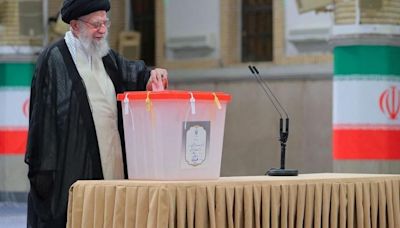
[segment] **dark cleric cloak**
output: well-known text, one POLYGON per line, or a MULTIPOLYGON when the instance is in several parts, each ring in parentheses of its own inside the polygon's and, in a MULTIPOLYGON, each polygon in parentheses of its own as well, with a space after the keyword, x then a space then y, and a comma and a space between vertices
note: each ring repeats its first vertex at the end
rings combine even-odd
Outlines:
MULTIPOLYGON (((79 74, 63 38, 44 50, 38 59, 32 82, 30 104, 30 114, 27 150, 25 160, 29 167, 28 175, 31 187, 28 198, 28 227, 65 227, 69 188, 76 180, 91 179, 103 179, 98 143, 93 119, 84 83, 79 74)), ((104 66, 114 85, 116 93, 135 90, 144 90, 150 75, 150 68, 146 67, 143 61, 128 61, 112 50, 103 59, 104 66)), ((118 101, 118 127, 121 138, 123 154, 125 178, 127 175, 121 105, 118 101)))

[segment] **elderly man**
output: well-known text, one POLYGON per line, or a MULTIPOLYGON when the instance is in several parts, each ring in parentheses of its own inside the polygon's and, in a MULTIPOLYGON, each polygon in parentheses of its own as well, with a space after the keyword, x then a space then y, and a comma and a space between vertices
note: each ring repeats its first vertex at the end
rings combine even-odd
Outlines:
POLYGON ((80 179, 122 179, 127 177, 126 168, 124 142, 121 114, 121 106, 116 100, 116 94, 129 90, 143 90, 162 89, 167 86, 167 70, 157 68, 152 70, 145 65, 143 61, 128 61, 109 48, 106 37, 110 22, 107 16, 107 12, 110 8, 109 0, 65 0, 61 10, 62 20, 70 25, 70 30, 66 33, 64 38, 46 48, 39 57, 32 82, 28 142, 25 160, 29 167, 28 175, 31 187, 28 199, 28 227, 65 227, 68 196, 68 191, 71 184, 80 179))

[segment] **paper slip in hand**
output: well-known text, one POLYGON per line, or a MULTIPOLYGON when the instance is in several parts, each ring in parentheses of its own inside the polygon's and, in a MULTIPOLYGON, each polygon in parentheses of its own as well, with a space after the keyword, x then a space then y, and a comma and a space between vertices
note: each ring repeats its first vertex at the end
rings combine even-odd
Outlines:
POLYGON ((152 91, 164 91, 164 86, 162 81, 161 80, 157 82, 152 82, 152 91))

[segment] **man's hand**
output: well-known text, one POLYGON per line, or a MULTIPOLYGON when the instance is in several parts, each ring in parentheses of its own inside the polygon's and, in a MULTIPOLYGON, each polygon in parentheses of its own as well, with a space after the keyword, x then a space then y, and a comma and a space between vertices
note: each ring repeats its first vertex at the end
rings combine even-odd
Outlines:
POLYGON ((159 68, 155 68, 155 69, 151 71, 150 77, 148 82, 146 86, 146 90, 149 91, 162 91, 168 87, 168 73, 166 69, 159 68))

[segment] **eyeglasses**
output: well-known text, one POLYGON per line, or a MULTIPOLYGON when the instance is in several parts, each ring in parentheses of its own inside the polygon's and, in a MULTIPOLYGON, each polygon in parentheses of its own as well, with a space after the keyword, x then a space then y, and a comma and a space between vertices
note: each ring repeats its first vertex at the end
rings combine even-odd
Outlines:
POLYGON ((93 28, 97 30, 102 29, 100 28, 104 25, 107 28, 109 28, 111 24, 111 20, 110 22, 108 19, 102 22, 98 21, 99 22, 90 22, 80 19, 78 19, 78 20, 83 22, 89 25, 93 28))

